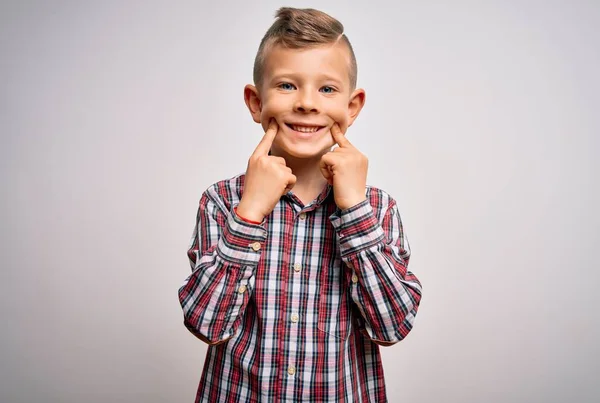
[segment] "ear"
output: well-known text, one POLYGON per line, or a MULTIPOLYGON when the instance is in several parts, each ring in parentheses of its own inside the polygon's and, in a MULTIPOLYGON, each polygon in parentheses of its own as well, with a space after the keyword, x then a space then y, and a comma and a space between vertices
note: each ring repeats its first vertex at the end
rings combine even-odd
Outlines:
POLYGON ((253 85, 247 84, 244 89, 244 99, 253 119, 257 123, 261 123, 261 118, 262 104, 259 93, 256 87, 253 85))
POLYGON ((349 119, 348 127, 352 125, 354 121, 358 116, 364 105, 366 100, 366 94, 364 89, 356 89, 352 94, 349 101, 348 108, 348 115, 349 119))

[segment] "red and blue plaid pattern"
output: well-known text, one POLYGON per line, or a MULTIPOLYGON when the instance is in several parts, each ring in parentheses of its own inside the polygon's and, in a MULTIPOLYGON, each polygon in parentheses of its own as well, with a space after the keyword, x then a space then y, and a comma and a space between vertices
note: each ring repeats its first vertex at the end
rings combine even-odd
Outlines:
POLYGON ((391 345, 403 339, 411 331, 421 296, 421 282, 407 269, 410 251, 395 200, 383 191, 369 186, 366 190, 367 200, 346 210, 339 210, 334 202, 332 185, 327 185, 319 196, 306 206, 291 192, 282 197, 271 214, 260 224, 249 223, 236 215, 235 208, 241 200, 245 175, 240 175, 213 185, 202 194, 188 254, 193 272, 178 291, 186 327, 200 339, 210 344, 195 402, 387 402, 379 345, 391 345))

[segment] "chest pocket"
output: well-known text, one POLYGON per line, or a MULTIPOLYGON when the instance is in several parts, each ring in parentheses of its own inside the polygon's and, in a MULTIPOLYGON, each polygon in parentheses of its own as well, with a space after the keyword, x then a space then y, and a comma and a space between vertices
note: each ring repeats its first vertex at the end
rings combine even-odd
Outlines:
POLYGON ((351 328, 351 297, 349 293, 348 286, 344 272, 347 269, 339 258, 327 267, 323 267, 319 284, 318 323, 318 329, 330 335, 344 340, 348 338, 351 328))

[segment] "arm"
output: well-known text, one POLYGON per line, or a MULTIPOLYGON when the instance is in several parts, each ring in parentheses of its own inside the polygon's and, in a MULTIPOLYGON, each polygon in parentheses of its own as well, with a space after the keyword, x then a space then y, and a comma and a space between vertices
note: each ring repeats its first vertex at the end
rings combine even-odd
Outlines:
POLYGON ((214 186, 204 193, 201 199, 194 231, 188 254, 193 271, 179 290, 179 299, 183 309, 185 326, 194 334, 202 340, 210 344, 220 344, 231 338, 240 324, 254 286, 255 279, 254 275, 267 237, 267 232, 263 225, 265 217, 271 213, 283 194, 293 187, 297 180, 283 158, 267 155, 279 129, 275 120, 271 119, 267 130, 261 141, 249 159, 243 186, 243 195, 239 203, 240 217, 234 207, 230 212, 222 201, 217 190, 218 186, 214 186))
POLYGON ((406 337, 412 328, 421 297, 421 285, 418 279, 407 269, 410 253, 408 242, 403 230, 399 213, 395 201, 391 198, 381 224, 375 215, 368 199, 348 209, 336 212, 330 218, 339 236, 341 259, 348 267, 347 278, 352 299, 358 307, 364 319, 366 335, 374 342, 383 346, 392 345, 406 337))
POLYGON ((209 344, 219 344, 231 338, 239 325, 253 289, 255 272, 266 237, 266 230, 260 225, 249 223, 241 218, 235 211, 227 211, 212 187, 201 196, 196 223, 188 252, 192 272, 179 290, 179 300, 183 310, 185 326, 197 337, 209 344))

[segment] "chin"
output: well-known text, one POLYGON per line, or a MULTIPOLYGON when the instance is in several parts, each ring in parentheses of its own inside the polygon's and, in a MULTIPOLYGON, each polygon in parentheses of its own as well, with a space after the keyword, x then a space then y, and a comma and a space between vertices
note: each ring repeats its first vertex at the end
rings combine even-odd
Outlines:
POLYGON ((330 150, 328 149, 326 150, 312 151, 296 150, 292 150, 288 152, 289 155, 295 158, 302 159, 313 159, 321 156, 330 150))

